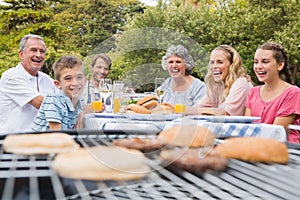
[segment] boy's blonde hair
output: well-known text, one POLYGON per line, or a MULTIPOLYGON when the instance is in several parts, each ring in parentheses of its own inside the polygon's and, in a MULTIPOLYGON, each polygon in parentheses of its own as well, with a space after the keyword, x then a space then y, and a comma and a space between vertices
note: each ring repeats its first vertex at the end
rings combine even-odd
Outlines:
POLYGON ((80 66, 80 67, 84 73, 85 72, 84 68, 83 63, 80 58, 79 58, 75 56, 62 56, 53 64, 54 78, 59 81, 60 81, 60 74, 61 70, 65 69, 66 68, 72 68, 80 66))

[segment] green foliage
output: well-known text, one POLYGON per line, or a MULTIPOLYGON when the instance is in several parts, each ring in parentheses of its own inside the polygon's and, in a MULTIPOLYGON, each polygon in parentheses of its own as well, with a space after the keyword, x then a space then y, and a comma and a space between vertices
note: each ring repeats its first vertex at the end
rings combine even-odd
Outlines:
MULTIPOLYGON (((202 79, 206 71, 207 59, 197 52, 192 46, 197 46, 200 50, 200 54, 204 56, 203 50, 208 53, 215 47, 222 44, 228 44, 233 46, 239 52, 243 59, 247 71, 251 76, 254 82, 259 84, 253 71, 253 56, 257 47, 266 41, 274 40, 283 44, 287 49, 290 54, 290 66, 294 76, 293 82, 299 85, 300 79, 296 74, 299 73, 299 52, 298 45, 300 44, 299 29, 299 2, 292 0, 272 0, 262 1, 258 0, 252 1, 243 0, 235 1, 213 1, 201 0, 185 5, 179 0, 173 0, 170 5, 160 4, 156 7, 148 7, 143 14, 136 15, 131 23, 127 25, 125 30, 129 32, 133 30, 155 27, 165 30, 165 37, 160 37, 156 30, 156 38, 151 38, 153 44, 160 43, 160 48, 157 44, 157 49, 166 49, 168 45, 181 43, 187 46, 197 62, 197 67, 193 73, 202 79), (181 35, 181 37, 174 37, 166 33, 171 30, 181 35), (186 43, 182 36, 183 35, 195 43, 186 43)), ((151 58, 155 60, 159 63, 164 52, 158 50, 157 54, 148 53, 148 50, 130 52, 127 49, 127 53, 123 55, 123 60, 116 65, 122 65, 126 62, 126 68, 131 69, 138 65, 145 64, 151 58), (135 62, 140 61, 140 63, 135 62)), ((129 49, 144 43, 149 43, 149 33, 134 36, 130 39, 125 36, 119 36, 117 50, 123 51, 126 44, 129 49)), ((147 78, 154 79, 152 75, 157 73, 150 68, 148 71, 149 76, 143 77, 146 81, 147 78)))
POLYGON ((196 63, 193 74, 202 80, 206 73, 209 53, 212 49, 221 44, 229 44, 236 48, 242 57, 248 72, 256 83, 258 83, 252 69, 253 63, 253 55, 257 47, 267 40, 275 40, 287 48, 290 58, 290 68, 292 72, 294 84, 300 85, 299 71, 300 55, 298 45, 300 45, 299 26, 300 14, 299 0, 238 0, 234 1, 228 0, 188 0, 186 5, 183 0, 172 0, 170 4, 166 4, 164 0, 159 0, 156 7, 144 7, 136 0, 62 0, 56 1, 30 0, 6 0, 7 5, 0 5, 0 75, 9 68, 15 66, 19 60, 18 55, 19 41, 25 34, 34 33, 43 36, 48 47, 47 52, 47 60, 43 69, 47 73, 52 74, 51 67, 53 62, 62 55, 71 54, 80 56, 84 61, 87 69, 94 54, 101 53, 108 53, 114 62, 109 76, 113 79, 128 79, 132 81, 132 85, 139 91, 152 91, 154 77, 168 77, 167 72, 161 69, 161 60, 170 44, 183 44, 188 48, 196 63))
POLYGON ((1 5, 0 16, 0 75, 7 69, 16 65, 19 61, 18 54, 19 42, 22 37, 26 34, 32 33, 40 35, 44 38, 47 46, 47 59, 42 71, 52 75, 52 64, 61 56, 66 54, 79 56, 83 59, 91 54, 110 51, 112 46, 109 46, 110 49, 101 49, 97 48, 103 41, 118 31, 122 31, 122 27, 126 22, 126 17, 132 17, 137 12, 142 12, 143 9, 136 0, 74 0, 76 1, 68 0, 51 1, 35 0, 24 0, 20 1, 14 0, 5 0, 6 5, 1 5))
POLYGON ((127 15, 131 17, 134 12, 142 12, 141 7, 138 7, 136 1, 127 1, 127 3, 124 1, 109 1, 91 0, 87 1, 79 0, 70 1, 70 3, 65 5, 65 7, 62 12, 59 13, 54 16, 54 20, 58 21, 63 26, 68 28, 69 32, 68 37, 68 41, 74 45, 76 49, 79 49, 81 56, 88 56, 90 52, 95 50, 104 40, 110 37, 118 31, 121 31, 124 24, 127 20, 124 20, 127 15), (130 5, 128 7, 125 5, 130 5))
POLYGON ((1 45, 0 64, 1 74, 10 67, 14 67, 19 61, 18 55, 20 39, 26 34, 31 33, 41 35, 44 39, 48 48, 47 50, 48 58, 42 70, 46 73, 51 74, 51 67, 53 62, 63 53, 68 51, 73 48, 65 42, 66 32, 62 26, 59 23, 52 20, 53 12, 51 5, 56 5, 61 1, 41 1, 37 0, 33 1, 21 1, 23 2, 9 0, 5 2, 10 4, 3 6, 1 6, 2 10, 0 14, 0 29, 1 45))

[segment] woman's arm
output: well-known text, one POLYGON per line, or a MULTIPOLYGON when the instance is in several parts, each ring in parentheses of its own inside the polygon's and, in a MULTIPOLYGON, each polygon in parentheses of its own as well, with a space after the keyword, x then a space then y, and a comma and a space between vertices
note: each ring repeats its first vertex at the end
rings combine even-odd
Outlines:
POLYGON ((290 123, 291 125, 294 120, 296 116, 297 115, 293 114, 288 116, 282 117, 276 117, 273 124, 278 125, 280 125, 284 127, 286 131, 287 136, 288 138, 289 131, 288 126, 290 123))
POLYGON ((187 107, 186 110, 186 114, 189 115, 217 115, 215 116, 222 115, 229 115, 224 109, 220 108, 203 108, 198 106, 194 106, 192 107, 187 107))
POLYGON ((201 108, 200 111, 201 114, 208 115, 217 115, 215 116, 222 115, 229 115, 229 113, 228 113, 222 108, 201 108))
POLYGON ((273 124, 278 125, 280 125, 283 126, 286 130, 287 128, 290 123, 291 125, 294 120, 296 116, 297 115, 293 114, 292 115, 281 117, 280 116, 276 117, 273 124))
POLYGON ((251 116, 251 109, 247 108, 245 110, 244 116, 251 116))

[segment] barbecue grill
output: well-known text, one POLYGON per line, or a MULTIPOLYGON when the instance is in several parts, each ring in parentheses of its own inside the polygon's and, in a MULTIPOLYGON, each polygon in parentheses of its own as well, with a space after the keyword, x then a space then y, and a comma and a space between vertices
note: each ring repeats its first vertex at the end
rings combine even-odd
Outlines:
MULTIPOLYGON (((55 155, 41 156, 24 156, 5 153, 1 147, 0 156, 0 188, 2 199, 28 199, 32 200, 39 199, 142 199, 252 199, 300 199, 300 149, 298 145, 289 145, 289 161, 288 165, 273 164, 271 165, 261 163, 253 164, 233 159, 229 160, 228 169, 224 172, 208 172, 200 174, 194 174, 171 167, 162 168, 158 159, 158 155, 151 155, 150 161, 150 165, 153 170, 149 175, 141 179, 132 181, 98 181, 100 182, 81 180, 76 180, 59 177, 53 170, 51 166, 55 155)), ((73 135, 75 140, 84 146, 105 145, 110 145, 113 139, 131 137, 130 135, 124 134, 115 134, 111 133, 107 134, 99 133, 101 134, 90 134, 86 135, 82 134, 73 135)), ((140 137, 152 137, 144 135, 137 135, 140 137)))

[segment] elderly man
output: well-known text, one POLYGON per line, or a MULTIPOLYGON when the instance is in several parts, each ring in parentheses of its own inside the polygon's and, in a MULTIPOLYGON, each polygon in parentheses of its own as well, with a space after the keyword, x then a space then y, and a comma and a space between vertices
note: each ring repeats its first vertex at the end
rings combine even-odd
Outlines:
POLYGON ((30 131, 31 129, 32 122, 43 100, 43 96, 55 88, 53 79, 43 72, 39 71, 44 64, 46 53, 46 46, 42 37, 32 34, 30 34, 23 37, 20 42, 19 56, 21 61, 17 66, 9 69, 3 73, 0 82, 0 134, 7 134, 15 132, 23 132, 30 131))

